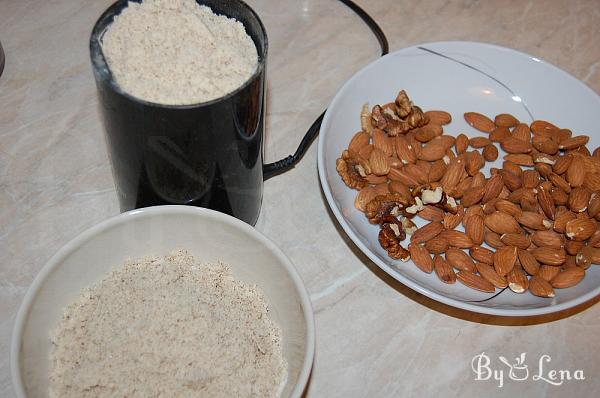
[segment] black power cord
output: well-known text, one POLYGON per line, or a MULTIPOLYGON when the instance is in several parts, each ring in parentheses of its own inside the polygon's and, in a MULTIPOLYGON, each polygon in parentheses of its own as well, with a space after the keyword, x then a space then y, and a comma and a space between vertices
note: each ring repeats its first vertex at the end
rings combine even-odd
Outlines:
MULTIPOLYGON (((318 135, 325 112, 325 110, 313 123, 308 130, 301 141, 295 153, 283 159, 263 166, 263 179, 266 180, 289 170, 295 166, 302 158, 314 140, 318 135)), ((389 47, 387 39, 384 33, 375 20, 353 1, 349 0, 338 0, 353 11, 366 23, 377 39, 381 48, 381 57, 389 52, 389 47)))

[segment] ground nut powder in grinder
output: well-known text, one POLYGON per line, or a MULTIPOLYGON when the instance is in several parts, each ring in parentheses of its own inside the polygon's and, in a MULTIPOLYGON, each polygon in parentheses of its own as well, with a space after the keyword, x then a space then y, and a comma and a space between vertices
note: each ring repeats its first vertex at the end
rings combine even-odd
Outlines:
POLYGON ((214 14, 209 7, 199 5, 195 0, 145 0, 140 3, 131 2, 114 20, 102 37, 102 50, 117 84, 126 92, 135 97, 151 102, 170 105, 181 105, 205 102, 221 97, 235 90, 251 77, 257 68, 258 60, 256 47, 240 22, 228 17, 214 14))

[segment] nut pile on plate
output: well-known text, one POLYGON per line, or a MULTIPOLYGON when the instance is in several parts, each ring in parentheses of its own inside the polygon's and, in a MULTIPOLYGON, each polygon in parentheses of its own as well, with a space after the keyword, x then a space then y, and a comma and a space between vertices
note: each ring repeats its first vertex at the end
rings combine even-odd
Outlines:
POLYGON ((586 270, 593 264, 600 264, 600 152, 598 148, 592 153, 587 149, 588 137, 538 119, 529 125, 520 122, 510 114, 499 114, 493 120, 479 113, 469 112, 463 115, 469 125, 486 135, 469 138, 464 133, 454 137, 444 133, 443 126, 451 123, 451 114, 437 110, 424 112, 412 103, 404 91, 400 91, 395 101, 369 109, 366 103, 360 115, 361 131, 356 133, 336 163, 336 169, 347 186, 358 191, 355 201, 356 208, 365 213, 370 222, 380 226, 378 241, 392 259, 411 260, 424 272, 434 272, 444 283, 455 283, 457 279, 470 288, 489 293, 509 287, 515 293, 529 292, 539 297, 555 297, 554 288, 569 288, 584 279, 586 270), (499 155, 497 144, 506 152, 502 168, 492 168, 488 177, 481 171, 486 162, 495 161, 499 155), (418 229, 412 220, 416 216, 430 222, 418 229), (411 239, 407 248, 402 245, 408 234, 411 239), (464 232, 455 229, 462 224, 464 232))

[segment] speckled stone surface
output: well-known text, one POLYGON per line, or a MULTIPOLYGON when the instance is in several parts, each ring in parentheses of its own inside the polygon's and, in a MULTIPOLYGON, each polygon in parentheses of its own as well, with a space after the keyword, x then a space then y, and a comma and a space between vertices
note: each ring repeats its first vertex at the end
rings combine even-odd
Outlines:
MULTIPOLYGON (((375 397, 410 396, 479 397, 483 396, 588 397, 600 391, 600 363, 595 356, 600 350, 600 307, 593 302, 565 313, 525 319, 478 315, 444 306, 409 290, 383 273, 353 245, 330 214, 318 181, 316 163, 315 144, 296 169, 266 182, 262 212, 256 227, 276 242, 295 263, 309 290, 316 315, 317 339, 316 357, 307 397, 375 397), (552 358, 541 370, 582 370, 586 380, 569 380, 559 387, 532 376, 539 374, 539 358, 545 353, 552 358), (496 380, 477 381, 471 367, 472 357, 485 351, 491 358, 491 368, 505 371, 502 388, 496 380), (498 356, 505 356, 510 362, 526 351, 530 374, 527 381, 513 381, 498 356)), ((17 308, 36 273, 59 248, 83 230, 119 212, 98 114, 95 87, 88 58, 88 38, 92 25, 111 0, 56 0, 52 1, 4 0, 0 1, 0 39, 7 55, 5 71, 0 78, 0 397, 13 397, 8 358, 10 338, 17 308)), ((342 83, 380 53, 377 42, 360 20, 341 4, 332 0, 248 0, 264 21, 270 40, 268 86, 266 161, 273 161, 293 152, 308 126, 326 106, 342 83)), ((393 50, 424 42, 444 40, 475 40, 516 48, 553 63, 600 92, 600 4, 598 0, 578 1, 408 1, 363 0, 359 2, 382 26, 393 50)))

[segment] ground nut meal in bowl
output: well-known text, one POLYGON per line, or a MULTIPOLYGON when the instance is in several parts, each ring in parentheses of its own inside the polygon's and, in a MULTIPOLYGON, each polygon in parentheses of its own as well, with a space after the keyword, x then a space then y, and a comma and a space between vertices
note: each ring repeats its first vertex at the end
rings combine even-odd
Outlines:
POLYGON ((64 247, 46 264, 32 285, 17 316, 11 351, 13 381, 18 397, 147 397, 151 396, 178 397, 299 397, 309 377, 314 352, 314 322, 308 295, 292 264, 275 245, 242 221, 215 211, 187 206, 160 206, 121 214, 86 231, 64 247))

